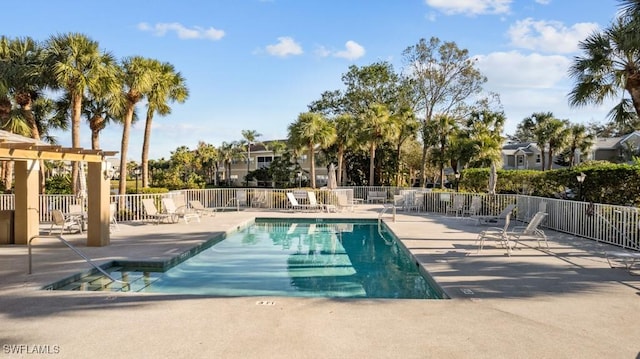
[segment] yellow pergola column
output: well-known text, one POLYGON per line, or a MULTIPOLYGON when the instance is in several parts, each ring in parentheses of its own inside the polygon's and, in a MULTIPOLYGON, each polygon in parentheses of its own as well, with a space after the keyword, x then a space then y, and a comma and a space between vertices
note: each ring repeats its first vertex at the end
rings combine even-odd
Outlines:
POLYGON ((110 229, 109 231, 110 219, 109 207, 110 199, 110 175, 108 172, 107 162, 88 162, 87 188, 88 196, 88 214, 87 246, 106 246, 110 244, 110 229))
POLYGON ((29 239, 40 234, 39 233, 39 161, 35 160, 14 160, 15 165, 14 172, 15 178, 14 193, 15 208, 14 219, 14 238, 16 244, 27 244, 29 239))

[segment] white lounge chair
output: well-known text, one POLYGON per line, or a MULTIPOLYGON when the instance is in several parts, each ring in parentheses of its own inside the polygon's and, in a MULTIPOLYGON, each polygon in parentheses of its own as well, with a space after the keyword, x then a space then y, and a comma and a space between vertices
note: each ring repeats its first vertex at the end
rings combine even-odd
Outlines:
MULTIPOLYGON (((308 211, 310 208, 310 206, 305 204, 300 204, 297 200, 295 196, 292 192, 287 192, 286 195, 289 201, 291 209, 295 211, 308 211)), ((316 208, 318 207, 313 207, 316 208)))
POLYGON ((470 217, 476 220, 478 224, 487 224, 491 223, 493 224, 497 223, 501 220, 505 219, 507 215, 512 213, 516 206, 515 204, 509 204, 504 208, 502 212, 497 215, 476 216, 472 216, 470 217))
POLYGON ((162 202, 164 209, 165 213, 169 214, 173 217, 173 221, 175 222, 179 221, 180 218, 184 219, 185 223, 189 224, 189 219, 194 219, 200 222, 200 217, 198 213, 194 211, 190 211, 186 206, 182 206, 178 207, 175 202, 173 198, 162 198, 162 202))
POLYGON ((472 198, 470 206, 466 209, 462 211, 462 215, 463 217, 467 216, 467 218, 471 218, 477 216, 481 209, 482 203, 482 198, 478 196, 477 196, 472 197, 472 198))
POLYGON ((542 222, 547 215, 547 213, 543 212, 537 212, 530 221, 527 226, 523 226, 515 227, 508 233, 509 239, 515 241, 513 242, 517 244, 520 240, 528 238, 536 240, 538 244, 538 248, 542 247, 540 244, 543 240, 547 248, 549 247, 546 234, 539 227, 542 222))
POLYGON ((52 222, 49 233, 49 235, 54 231, 54 227, 58 226, 60 230, 59 234, 62 235, 65 230, 69 230, 73 228, 77 228, 82 235, 82 222, 78 221, 77 216, 65 216, 62 211, 58 210, 52 210, 51 212, 52 222))
POLYGON ((454 213, 456 217, 457 217, 462 214, 462 212, 464 208, 464 196, 460 195, 455 195, 452 202, 447 206, 446 210, 446 214, 453 213, 454 213))
POLYGON ((162 221, 168 221, 166 222, 172 221, 173 217, 171 214, 166 213, 162 213, 158 211, 154 203, 154 199, 150 198, 146 198, 141 200, 145 214, 145 219, 151 220, 158 224, 162 221))
POLYGON ((510 223, 511 211, 504 218, 504 227, 490 227, 480 232, 475 242, 479 244, 477 251, 478 254, 484 247, 485 240, 495 240, 501 247, 506 248, 508 256, 511 251, 511 246, 508 234, 508 230, 510 223))
POLYGON ((311 191, 308 191, 307 194, 309 203, 308 208, 309 206, 309 210, 314 210, 329 211, 327 206, 324 204, 320 203, 317 199, 315 192, 311 191))
POLYGON ((214 216, 216 215, 217 209, 215 208, 204 207, 204 205, 198 200, 192 200, 190 201, 189 202, 189 206, 197 213, 201 215, 205 215, 214 216))

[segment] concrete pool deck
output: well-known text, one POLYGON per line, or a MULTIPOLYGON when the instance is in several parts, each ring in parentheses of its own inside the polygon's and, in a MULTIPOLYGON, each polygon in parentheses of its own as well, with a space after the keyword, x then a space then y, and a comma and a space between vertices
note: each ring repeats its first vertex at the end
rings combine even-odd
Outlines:
MULTIPOLYGON (((448 300, 380 300, 270 297, 238 297, 230 298, 130 293, 42 291, 41 287, 75 273, 89 270, 90 266, 55 239, 41 239, 33 248, 33 274, 27 275, 27 248, 23 246, 0 246, 0 357, 39 357, 33 352, 60 353, 56 357, 83 358, 200 358, 416 358, 435 357, 458 358, 545 358, 635 358, 640 351, 640 278, 620 269, 610 269, 603 253, 609 246, 550 231, 550 249, 538 250, 533 242, 525 241, 509 256, 491 243, 478 255, 474 242, 478 232, 484 228, 466 220, 440 216, 398 212, 395 223, 388 214, 383 219, 452 299, 448 300)), ((201 223, 179 224, 120 224, 120 230, 112 234, 112 245, 105 247, 86 247, 82 235, 64 235, 67 239, 98 263, 119 259, 157 259, 170 258, 218 233, 232 230, 258 217, 314 217, 377 218, 381 205, 358 205, 353 213, 304 213, 247 211, 218 213, 215 217, 203 217, 201 223)))

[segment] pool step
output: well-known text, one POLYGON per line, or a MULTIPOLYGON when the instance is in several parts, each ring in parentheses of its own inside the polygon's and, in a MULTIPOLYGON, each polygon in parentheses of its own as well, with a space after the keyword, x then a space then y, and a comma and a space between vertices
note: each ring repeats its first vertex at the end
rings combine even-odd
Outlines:
POLYGON ((157 280, 162 273, 158 272, 141 272, 121 271, 121 268, 116 267, 108 269, 113 278, 127 283, 128 285, 113 281, 105 276, 99 274, 89 275, 56 289, 60 290, 93 291, 113 291, 136 292, 141 291, 157 280))

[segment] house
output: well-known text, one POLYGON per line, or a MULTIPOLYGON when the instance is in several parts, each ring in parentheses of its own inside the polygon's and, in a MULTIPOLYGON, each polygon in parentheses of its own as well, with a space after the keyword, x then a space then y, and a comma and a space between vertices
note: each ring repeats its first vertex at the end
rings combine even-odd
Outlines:
POLYGON ((535 142, 523 142, 521 143, 512 143, 504 145, 502 149, 503 169, 528 169, 537 170, 541 169, 541 151, 535 142))
POLYGON ((613 162, 625 162, 631 160, 632 157, 640 155, 640 131, 636 131, 620 137, 602 138, 596 138, 589 155, 588 159, 595 160, 603 160, 613 162))
MULTIPOLYGON (((271 149, 269 149, 269 144, 276 141, 263 141, 262 143, 250 144, 248 150, 243 159, 234 159, 231 164, 229 178, 235 186, 240 186, 245 184, 244 179, 247 173, 262 168, 268 168, 273 160, 277 157, 271 149), (250 160, 247 162, 247 157, 250 160)), ((316 187, 326 186, 328 178, 328 169, 323 165, 319 166, 318 156, 316 158, 316 187)), ((310 161, 305 153, 296 160, 305 173, 300 173, 298 180, 302 182, 308 181, 308 176, 310 172, 310 161)), ((224 172, 225 168, 219 168, 220 178, 226 179, 224 172)), ((256 186, 258 183, 248 183, 252 186, 256 186)), ((286 144, 287 140, 277 140, 286 144)))
MULTIPOLYGON (((636 131, 621 137, 597 138, 586 157, 581 158, 579 154, 576 155, 575 162, 578 163, 587 160, 599 160, 617 163, 630 161, 635 156, 640 156, 640 131, 636 131)), ((509 143, 504 145, 502 149, 503 169, 530 169, 537 170, 541 169, 541 150, 535 142, 524 142, 520 143, 509 143)), ((552 163, 554 168, 559 168, 555 163, 555 155, 552 163)))

